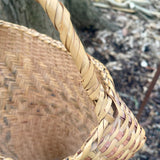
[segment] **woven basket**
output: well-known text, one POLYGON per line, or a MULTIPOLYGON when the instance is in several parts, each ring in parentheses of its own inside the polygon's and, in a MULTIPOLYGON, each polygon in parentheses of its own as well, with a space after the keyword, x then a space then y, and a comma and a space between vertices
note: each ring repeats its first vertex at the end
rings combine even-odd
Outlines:
POLYGON ((67 160, 125 160, 131 158, 143 145, 146 139, 144 130, 138 123, 135 117, 118 95, 115 90, 113 80, 105 66, 86 53, 83 46, 74 30, 70 20, 70 15, 64 6, 56 0, 39 0, 39 2, 48 14, 60 34, 60 37, 64 46, 59 42, 28 28, 2 21, 0 21, 0 159, 5 160, 59 160, 64 158, 67 160))

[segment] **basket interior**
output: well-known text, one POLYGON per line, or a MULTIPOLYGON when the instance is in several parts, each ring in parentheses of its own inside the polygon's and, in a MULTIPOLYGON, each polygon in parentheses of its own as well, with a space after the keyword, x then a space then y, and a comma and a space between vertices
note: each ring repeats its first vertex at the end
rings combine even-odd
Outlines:
POLYGON ((44 35, 38 33, 34 31, 21 26, 11 24, 2 21, 0 24, 0 155, 18 160, 31 160, 35 159, 42 160, 58 160, 75 153, 80 147, 88 136, 90 132, 97 124, 93 111, 93 105, 83 88, 81 82, 81 77, 70 55, 65 50, 61 43, 53 40, 44 35))

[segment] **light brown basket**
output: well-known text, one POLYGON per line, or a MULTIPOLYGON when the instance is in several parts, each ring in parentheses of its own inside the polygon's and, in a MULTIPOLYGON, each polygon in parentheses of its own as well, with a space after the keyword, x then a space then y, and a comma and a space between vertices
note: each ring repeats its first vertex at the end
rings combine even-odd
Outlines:
POLYGON ((64 158, 70 160, 126 160, 133 156, 143 145, 146 139, 144 130, 138 123, 135 117, 118 95, 115 90, 113 80, 105 66, 86 53, 83 46, 74 30, 70 20, 70 15, 64 6, 56 0, 38 0, 49 16, 60 34, 60 37, 65 47, 61 43, 54 40, 31 29, 2 21, 0 21, 0 159, 7 160, 11 159, 18 160, 58 160, 64 158))

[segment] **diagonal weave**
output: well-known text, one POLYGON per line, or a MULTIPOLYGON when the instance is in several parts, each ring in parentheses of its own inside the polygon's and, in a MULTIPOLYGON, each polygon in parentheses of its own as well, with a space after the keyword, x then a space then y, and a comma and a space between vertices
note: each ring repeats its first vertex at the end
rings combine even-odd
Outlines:
POLYGON ((71 57, 61 43, 54 40, 27 28, 2 21, 0 21, 0 155, 10 157, 15 160, 19 159, 28 160, 36 159, 41 160, 45 159, 49 160, 58 158, 61 159, 71 154, 74 154, 86 139, 90 132, 97 124, 92 110, 94 106, 90 99, 87 96, 87 94, 83 88, 80 75, 71 57))
POLYGON ((86 53, 81 42, 74 30, 71 22, 69 13, 63 5, 56 0, 38 0, 47 13, 60 34, 60 37, 64 46, 62 44, 34 31, 21 26, 14 25, 0 20, 0 158, 9 157, 20 160, 39 160, 50 159, 55 160, 62 159, 68 156, 68 160, 103 160, 107 159, 112 160, 123 160, 131 158, 143 145, 146 139, 144 130, 138 123, 134 116, 116 92, 112 78, 105 66, 86 53), (92 113, 93 109, 96 116, 92 113))

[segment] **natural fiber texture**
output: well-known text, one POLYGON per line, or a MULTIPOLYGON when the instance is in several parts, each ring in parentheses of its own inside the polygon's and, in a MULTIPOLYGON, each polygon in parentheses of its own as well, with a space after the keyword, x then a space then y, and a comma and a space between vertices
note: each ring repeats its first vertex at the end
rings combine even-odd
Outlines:
POLYGON ((93 104, 88 97, 81 84, 81 77, 72 59, 60 42, 55 41, 48 37, 37 32, 24 27, 0 21, 0 155, 13 158, 15 160, 54 160, 61 159, 76 152, 80 147, 88 136, 90 132, 97 124, 92 112, 93 108, 93 104))
POLYGON ((3 141, 0 145, 0 152, 3 151, 5 156, 17 158, 10 152, 16 153, 18 159, 26 158, 31 159, 60 159, 67 155, 72 155, 79 147, 84 140, 82 147, 74 155, 67 158, 71 160, 103 160, 107 159, 112 160, 126 160, 133 156, 135 152, 141 148, 145 141, 145 133, 143 129, 138 123, 135 117, 118 95, 115 90, 113 81, 108 71, 103 64, 93 58, 86 53, 81 42, 78 37, 74 29, 70 20, 70 15, 64 6, 56 0, 38 0, 49 16, 60 34, 60 37, 68 52, 58 43, 41 35, 36 32, 30 31, 24 28, 1 22, 2 48, 0 51, 2 59, 0 72, 2 76, 0 83, 2 87, 1 93, 2 99, 0 104, 1 110, 0 125, 1 123, 3 141), (86 136, 96 123, 91 112, 91 108, 93 109, 97 118, 99 124, 93 130, 85 141, 86 136), (18 142, 18 137, 25 137, 21 143, 18 142), (8 105, 13 101, 15 105, 8 105), (77 71, 75 67, 74 62, 77 67, 77 71), (12 35, 16 35, 13 39, 12 35))
POLYGON ((87 55, 80 40, 75 32, 71 22, 69 13, 62 3, 59 3, 58 0, 37 0, 42 6, 48 14, 53 23, 59 32, 61 40, 65 46, 71 54, 74 61, 81 74, 83 80, 82 83, 85 90, 87 91, 88 95, 93 101, 95 105, 95 109, 94 110, 98 120, 99 125, 94 131, 89 139, 84 144, 81 149, 72 159, 107 159, 128 159, 133 156, 135 152, 141 148, 145 141, 145 133, 141 126, 138 123, 136 119, 132 113, 127 107, 124 103, 119 97, 114 88, 113 82, 111 77, 105 67, 97 61, 93 60, 87 55), (93 63, 95 64, 93 67, 93 63), (96 72, 95 67, 97 70, 96 72))

